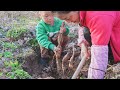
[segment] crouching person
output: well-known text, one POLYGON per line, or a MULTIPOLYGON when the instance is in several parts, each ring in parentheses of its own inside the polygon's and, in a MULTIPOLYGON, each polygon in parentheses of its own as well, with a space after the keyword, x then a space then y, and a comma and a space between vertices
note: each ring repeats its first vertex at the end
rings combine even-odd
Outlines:
POLYGON ((51 55, 50 54, 51 50, 53 53, 58 52, 62 50, 62 48, 57 47, 58 44, 57 39, 58 33, 63 33, 63 40, 62 47, 66 47, 65 46, 68 40, 68 36, 67 36, 69 32, 69 30, 67 26, 65 25, 63 28, 62 25, 64 21, 59 19, 59 18, 53 16, 53 15, 52 11, 40 11, 41 19, 37 26, 36 27, 36 39, 37 39, 40 46, 40 50, 41 56, 40 63, 43 67, 47 67, 50 59, 50 56, 53 56, 51 55))

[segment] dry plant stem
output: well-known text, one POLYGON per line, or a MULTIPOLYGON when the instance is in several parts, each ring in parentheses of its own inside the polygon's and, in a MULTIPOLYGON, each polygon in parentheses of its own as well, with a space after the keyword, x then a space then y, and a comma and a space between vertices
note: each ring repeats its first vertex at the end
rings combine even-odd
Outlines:
MULTIPOLYGON (((57 71, 59 74, 60 75, 61 75, 62 67, 61 56, 61 52, 56 52, 56 61, 57 67, 57 71)), ((61 45, 63 41, 63 34, 59 33, 58 36, 58 46, 56 46, 62 49, 61 45)))
POLYGON ((58 53, 57 51, 56 56, 56 60, 57 68, 57 72, 61 74, 62 66, 61 57, 60 59, 61 55, 61 52, 58 53))
POLYGON ((76 56, 80 55, 80 52, 74 52, 74 57, 78 57, 76 56))
POLYGON ((52 58, 52 62, 51 62, 50 66, 52 69, 54 65, 54 61, 56 57, 55 54, 54 54, 52 58))
POLYGON ((113 69, 114 68, 110 67, 105 71, 109 71, 113 69))
POLYGON ((70 52, 66 52, 68 53, 63 57, 62 62, 62 66, 63 76, 65 76, 65 71, 67 67, 66 68, 66 63, 70 58, 70 52))
MULTIPOLYGON (((61 49, 60 52, 56 52, 56 57, 57 71, 58 73, 61 77, 62 71, 62 66, 61 55, 62 49, 63 37, 63 33, 59 32, 58 35, 58 40, 57 38, 58 44, 58 46, 57 47, 61 49)), ((64 28, 65 23, 63 22, 61 26, 61 30, 60 28, 61 31, 63 27, 64 28)))
POLYGON ((62 73, 62 64, 60 58, 56 57, 57 70, 58 74, 61 75, 62 73))
POLYGON ((61 46, 63 42, 63 33, 59 33, 58 36, 58 46, 61 46))
POLYGON ((75 48, 73 44, 73 52, 72 56, 69 61, 69 68, 72 69, 73 67, 73 62, 75 54, 75 48))

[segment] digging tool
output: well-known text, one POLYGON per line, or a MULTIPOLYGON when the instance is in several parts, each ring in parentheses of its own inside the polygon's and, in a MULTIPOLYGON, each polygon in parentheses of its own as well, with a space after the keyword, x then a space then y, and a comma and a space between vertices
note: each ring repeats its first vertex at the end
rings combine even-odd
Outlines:
POLYGON ((80 63, 79 64, 75 72, 72 77, 72 79, 76 79, 82 68, 85 63, 86 59, 86 56, 83 56, 80 63))

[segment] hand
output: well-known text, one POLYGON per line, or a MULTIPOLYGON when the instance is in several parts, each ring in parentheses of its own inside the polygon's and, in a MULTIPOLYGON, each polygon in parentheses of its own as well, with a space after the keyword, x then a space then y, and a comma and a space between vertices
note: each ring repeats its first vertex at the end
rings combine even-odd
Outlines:
POLYGON ((57 46, 58 47, 54 47, 54 52, 57 58, 60 58, 62 50, 62 48, 57 46))
POLYGON ((89 58, 90 60, 90 50, 88 50, 88 47, 84 44, 86 43, 81 43, 81 59, 84 55, 88 61, 89 58))
POLYGON ((60 53, 62 51, 60 47, 54 47, 54 51, 55 55, 56 53, 60 53))

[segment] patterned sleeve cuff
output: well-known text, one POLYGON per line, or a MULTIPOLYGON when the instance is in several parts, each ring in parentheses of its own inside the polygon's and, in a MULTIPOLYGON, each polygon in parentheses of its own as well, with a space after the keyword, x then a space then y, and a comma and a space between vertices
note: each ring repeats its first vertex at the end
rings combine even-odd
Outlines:
POLYGON ((84 39, 80 40, 79 38, 78 40, 78 46, 82 47, 81 46, 82 42, 83 43, 87 46, 89 46, 89 43, 84 39))
POLYGON ((79 27, 78 34, 78 46, 82 47, 81 46, 81 43, 83 43, 88 46, 89 46, 89 44, 84 37, 83 31, 84 27, 79 27))

